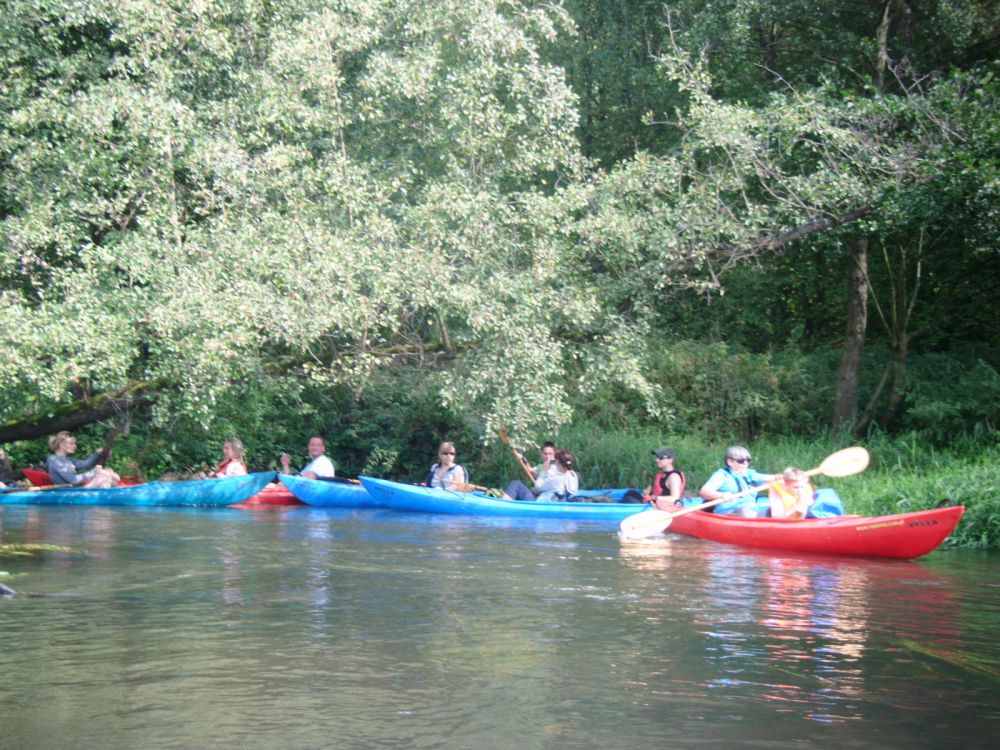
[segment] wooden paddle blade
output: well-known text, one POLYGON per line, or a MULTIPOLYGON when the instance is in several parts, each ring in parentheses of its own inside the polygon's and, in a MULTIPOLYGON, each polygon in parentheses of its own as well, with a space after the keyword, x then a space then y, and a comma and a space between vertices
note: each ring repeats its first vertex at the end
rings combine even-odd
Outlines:
POLYGON ((671 522, 674 515, 670 512, 657 509, 649 509, 627 517, 620 523, 619 534, 623 539, 639 539, 657 535, 663 532, 671 522))
POLYGON ((864 471, 870 463, 870 457, 868 452, 864 447, 854 446, 836 452, 827 457, 820 465, 818 472, 830 477, 843 477, 853 475, 864 471))
POLYGON ((474 491, 487 492, 489 488, 464 482, 460 482, 453 480, 442 480, 445 484, 449 485, 449 490, 461 492, 472 492, 474 491))

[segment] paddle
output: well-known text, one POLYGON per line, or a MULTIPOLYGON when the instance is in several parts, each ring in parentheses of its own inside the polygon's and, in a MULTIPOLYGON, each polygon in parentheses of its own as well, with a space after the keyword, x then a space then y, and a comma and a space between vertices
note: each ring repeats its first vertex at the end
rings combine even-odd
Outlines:
POLYGON ((319 477, 318 480, 325 482, 341 483, 350 484, 360 485, 362 483, 357 479, 350 478, 344 477, 319 477))
POLYGON ((500 439, 507 447, 511 449, 514 454, 516 460, 524 471, 530 482, 533 485, 536 479, 527 463, 522 456, 512 444, 504 427, 500 427, 498 432, 500 439))
MULTIPOLYGON (((623 520, 620 525, 620 535, 624 538, 636 539, 651 536, 665 531, 674 518, 707 508, 767 489, 773 483, 761 485, 694 506, 684 508, 674 512, 652 509, 638 513, 623 520)), ((870 458, 866 448, 855 446, 838 451, 827 457, 819 467, 805 472, 807 477, 822 474, 831 477, 842 477, 860 473, 868 466, 870 458)))
POLYGON ((451 489, 455 491, 466 492, 478 491, 485 492, 489 491, 489 488, 471 484, 464 482, 460 482, 453 480, 443 479, 442 482, 453 486, 451 489))
POLYGON ((75 485, 69 484, 58 484, 54 485, 34 486, 26 487, 4 488, 3 492, 7 494, 22 492, 30 492, 45 491, 57 489, 64 489, 76 487, 75 485))

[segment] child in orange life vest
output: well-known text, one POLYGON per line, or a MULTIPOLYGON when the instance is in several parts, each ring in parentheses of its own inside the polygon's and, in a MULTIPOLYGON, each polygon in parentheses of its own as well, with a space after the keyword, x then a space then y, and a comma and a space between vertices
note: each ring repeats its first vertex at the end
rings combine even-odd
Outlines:
POLYGON ((805 472, 795 467, 789 467, 784 470, 781 482, 770 485, 768 492, 770 507, 770 517, 778 519, 804 519, 814 499, 814 489, 810 483, 805 472))

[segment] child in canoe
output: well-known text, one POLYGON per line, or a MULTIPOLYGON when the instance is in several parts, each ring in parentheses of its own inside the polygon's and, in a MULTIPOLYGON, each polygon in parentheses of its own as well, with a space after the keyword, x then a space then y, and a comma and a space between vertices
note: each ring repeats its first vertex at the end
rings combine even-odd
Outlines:
POLYGON ((805 472, 797 467, 789 467, 784 470, 781 480, 771 485, 768 490, 770 517, 778 519, 800 519, 805 518, 814 500, 814 490, 805 472))

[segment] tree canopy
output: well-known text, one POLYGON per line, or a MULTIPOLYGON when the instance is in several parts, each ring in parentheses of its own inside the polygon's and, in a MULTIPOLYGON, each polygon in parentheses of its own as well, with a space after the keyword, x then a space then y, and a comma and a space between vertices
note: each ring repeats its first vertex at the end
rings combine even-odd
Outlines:
POLYGON ((674 416, 652 356, 667 330, 699 335, 705 318, 769 307, 784 310, 789 326, 752 327, 758 350, 783 346, 795 324, 814 333, 809 345, 842 346, 847 272, 861 238, 873 251, 863 279, 874 306, 872 334, 891 348, 898 378, 880 402, 888 416, 902 393, 908 342, 981 341, 991 317, 980 302, 997 280, 998 12, 991 3, 938 1, 916 9, 898 2, 768 3, 755 0, 549 4, 515 0, 199 0, 195 2, 14 0, 0 19, 0 244, 1 441, 17 438, 103 396, 149 404, 159 425, 183 418, 210 429, 222 403, 257 396, 293 400, 304 387, 340 386, 360 397, 377 373, 402 367, 425 373, 441 404, 474 420, 487 438, 505 426, 517 434, 552 428, 571 419, 575 402, 608 388, 627 394, 654 420, 674 416), (742 285, 755 272, 774 279, 777 269, 795 288, 742 285), (816 295, 837 312, 815 315, 816 295))

